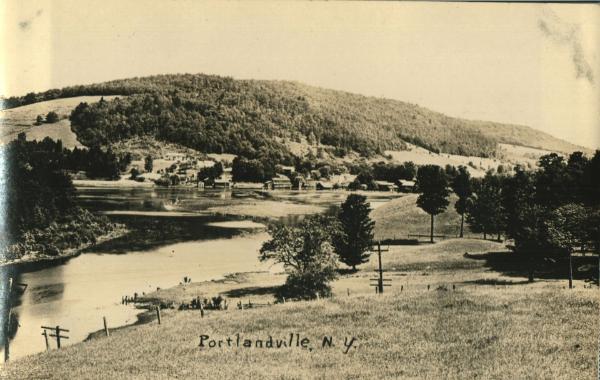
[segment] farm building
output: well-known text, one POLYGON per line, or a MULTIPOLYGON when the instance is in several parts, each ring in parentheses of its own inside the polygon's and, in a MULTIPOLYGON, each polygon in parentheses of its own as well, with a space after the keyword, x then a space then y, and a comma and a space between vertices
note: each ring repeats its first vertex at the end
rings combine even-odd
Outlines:
POLYGON ((406 192, 413 192, 415 187, 415 181, 407 180, 400 179, 398 182, 399 186, 399 191, 406 192))
POLYGON ((289 178, 286 176, 279 174, 278 174, 269 181, 266 181, 264 185, 266 189, 276 190, 281 189, 286 189, 291 190, 292 188, 292 184, 289 178))
POLYGON ((398 191, 398 186, 391 182, 385 181, 374 181, 377 186, 377 190, 382 191, 398 191))

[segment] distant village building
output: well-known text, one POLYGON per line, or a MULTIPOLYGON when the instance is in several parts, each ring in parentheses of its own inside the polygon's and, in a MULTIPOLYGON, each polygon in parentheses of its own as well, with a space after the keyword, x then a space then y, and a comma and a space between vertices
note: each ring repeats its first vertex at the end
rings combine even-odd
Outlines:
POLYGON ((331 182, 323 181, 318 181, 316 184, 316 189, 319 190, 332 190, 334 186, 333 185, 331 182))
POLYGON ((233 187, 233 184, 230 176, 222 176, 220 177, 215 179, 214 182, 214 188, 229 189, 233 187))
POLYGON ((407 180, 400 179, 398 182, 399 186, 399 191, 406 192, 413 192, 415 188, 415 181, 407 180))
POLYGON ((295 167, 293 166, 281 166, 280 169, 283 174, 289 177, 292 177, 295 172, 295 167))
POLYGON ((212 167, 216 164, 215 163, 214 161, 206 160, 201 160, 196 163, 196 166, 198 169, 212 167))
POLYGON ((333 184, 334 188, 340 188, 345 189, 349 187, 350 183, 351 183, 356 179, 357 175, 347 174, 348 173, 345 174, 335 175, 331 177, 331 181, 333 184))
POLYGON ((288 177, 284 175, 278 174, 269 181, 265 181, 265 187, 266 189, 275 190, 284 190, 282 189, 291 190, 292 188, 292 183, 288 177))
POLYGON ((185 159, 186 155, 186 154, 183 153, 169 152, 165 155, 166 160, 171 161, 177 161, 185 159))
POLYGON ((398 186, 391 182, 385 181, 374 181, 377 187, 377 190, 382 191, 398 191, 398 186))

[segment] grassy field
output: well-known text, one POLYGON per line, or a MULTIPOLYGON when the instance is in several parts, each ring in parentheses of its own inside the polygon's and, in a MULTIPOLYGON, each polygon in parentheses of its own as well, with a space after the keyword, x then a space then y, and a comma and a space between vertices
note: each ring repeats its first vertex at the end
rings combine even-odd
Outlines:
MULTIPOLYGON (((81 147, 82 145, 77 139, 76 135, 71 131, 68 117, 73 109, 81 102, 96 102, 100 100, 101 96, 84 96, 78 97, 59 99, 37 103, 11 109, 0 111, 0 139, 4 144, 16 138, 19 133, 25 132, 28 140, 41 140, 47 136, 55 140, 61 139, 64 147, 68 148, 81 147), (37 116, 41 115, 45 118, 46 114, 51 111, 56 112, 59 116, 60 121, 50 124, 42 124, 38 126, 34 125, 37 116)), ((110 100, 116 96, 106 96, 105 99, 110 100)))
POLYGON ((523 275, 496 270, 485 255, 509 255, 499 243, 464 239, 446 241, 433 245, 393 247, 384 256, 384 266, 393 285, 382 295, 376 295, 368 284, 376 264, 373 259, 358 272, 344 275, 334 283, 334 298, 308 302, 290 302, 241 311, 234 307, 238 300, 257 302, 272 302, 274 287, 284 282, 284 275, 269 275, 265 273, 238 274, 222 280, 165 289, 147 296, 156 300, 182 302, 194 297, 222 294, 229 299, 230 307, 227 311, 208 311, 203 319, 196 310, 163 310, 161 326, 155 322, 116 330, 108 337, 100 337, 83 343, 17 360, 4 368, 7 378, 27 379, 38 378, 63 379, 131 378, 142 379, 185 378, 328 379, 332 378, 367 379, 412 378, 563 378, 576 379, 595 378, 598 343, 598 312, 600 293, 596 287, 588 288, 582 280, 576 280, 574 290, 565 289, 566 280, 557 278, 527 283, 523 275), (288 341, 290 334, 299 334, 301 340, 306 337, 305 347, 269 348, 256 347, 256 340, 279 339, 288 341), (323 345, 323 337, 333 337, 333 346, 323 345), (243 348, 243 339, 251 339, 253 348, 243 348), (201 334, 209 336, 204 342, 205 347, 199 347, 201 334), (240 334, 242 346, 236 347, 236 334, 240 334), (207 347, 212 338, 218 347, 207 347), (227 337, 232 337, 232 347, 227 346, 227 337), (352 338, 356 338, 345 354, 347 346, 352 338))
MULTIPOLYGON (((416 205, 416 200, 419 194, 409 194, 405 196, 391 201, 372 211, 371 218, 376 222, 374 231, 376 239, 388 239, 392 238, 405 239, 411 234, 420 234, 429 235, 430 231, 430 216, 416 205)), ((450 197, 450 203, 445 211, 434 218, 434 234, 441 235, 457 236, 460 229, 460 215, 454 210, 454 204, 458 198, 453 193, 450 197)), ((464 230, 465 236, 474 237, 480 237, 480 234, 471 233, 466 222, 465 223, 464 230)), ((429 240, 426 238, 421 238, 421 240, 429 240)))

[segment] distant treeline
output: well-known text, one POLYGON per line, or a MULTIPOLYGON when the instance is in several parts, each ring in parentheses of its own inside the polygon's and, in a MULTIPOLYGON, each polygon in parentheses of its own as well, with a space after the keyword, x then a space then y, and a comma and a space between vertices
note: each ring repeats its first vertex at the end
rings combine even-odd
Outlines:
POLYGON ((19 258, 26 253, 37 252, 47 254, 56 254, 65 249, 76 247, 82 244, 94 242, 97 236, 110 232, 114 226, 104 217, 98 217, 75 205, 75 189, 69 176, 64 170, 69 166, 75 165, 76 160, 96 161, 96 157, 83 153, 77 158, 69 150, 63 149, 61 142, 55 142, 48 138, 41 142, 25 141, 25 134, 20 134, 18 139, 1 148, 7 164, 3 187, 5 194, 4 230, 1 235, 0 246, 5 259, 19 258))
POLYGON ((290 141, 334 146, 340 155, 352 150, 368 156, 388 150, 400 150, 405 148, 407 142, 438 152, 488 157, 495 154, 496 140, 469 126, 463 120, 452 118, 406 103, 321 89, 288 82, 235 80, 216 76, 185 74, 126 79, 91 85, 72 87, 5 99, 4 107, 12 107, 52 99, 85 95, 125 95, 129 97, 92 104, 82 104, 71 115, 73 128, 82 142, 89 146, 105 144, 140 135, 153 135, 160 139, 207 152, 220 152, 237 154, 249 159, 257 159, 264 163, 273 158, 283 163, 291 154, 283 142, 290 141))

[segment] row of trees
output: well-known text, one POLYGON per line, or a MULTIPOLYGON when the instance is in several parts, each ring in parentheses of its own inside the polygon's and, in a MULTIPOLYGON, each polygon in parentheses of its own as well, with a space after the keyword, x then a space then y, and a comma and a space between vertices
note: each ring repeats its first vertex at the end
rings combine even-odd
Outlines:
POLYGON ((458 197, 455 207, 461 218, 460 236, 462 237, 465 217, 471 231, 483 234, 485 239, 489 235, 496 235, 499 241, 502 235, 514 240, 515 250, 529 257, 531 276, 536 262, 542 257, 570 254, 575 248, 585 249, 589 247, 600 250, 600 150, 591 158, 587 158, 580 152, 573 153, 566 159, 556 154, 545 155, 540 158, 537 170, 529 171, 517 165, 513 173, 489 171, 483 178, 471 178, 465 166, 450 172, 432 164, 420 167, 417 174, 417 186, 420 193, 417 204, 431 216, 431 241, 433 242, 434 216, 444 211, 449 204, 448 197, 451 188, 458 197))

